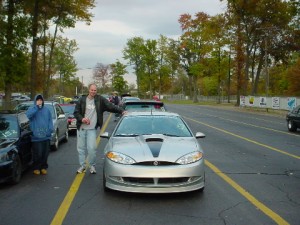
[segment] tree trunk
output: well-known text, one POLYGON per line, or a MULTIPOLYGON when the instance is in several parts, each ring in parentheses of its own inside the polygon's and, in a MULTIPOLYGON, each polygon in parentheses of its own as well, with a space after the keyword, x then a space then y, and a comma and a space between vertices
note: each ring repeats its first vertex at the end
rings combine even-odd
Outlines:
POLYGON ((237 43, 236 47, 237 57, 236 61, 237 63, 237 101, 236 105, 239 106, 240 106, 240 98, 242 85, 243 79, 242 75, 243 63, 244 59, 243 61, 242 41, 241 31, 241 27, 240 23, 238 23, 237 32, 237 43))
POLYGON ((39 7, 39 0, 35 0, 34 13, 33 12, 32 27, 32 47, 31 66, 31 89, 30 87, 31 93, 31 98, 33 99, 36 94, 36 81, 37 77, 36 73, 37 65, 37 44, 38 40, 37 36, 38 30, 38 25, 39 7))
MULTIPOLYGON (((13 57, 12 51, 13 47, 12 45, 13 41, 13 36, 14 38, 13 31, 13 26, 14 8, 14 2, 13 0, 9 0, 8 5, 8 12, 6 36, 6 53, 9 58, 13 57)), ((5 77, 5 91, 5 101, 6 103, 10 102, 11 95, 12 91, 12 81, 11 79, 12 75, 12 71, 11 69, 13 65, 11 65, 12 60, 6 60, 5 69, 6 76, 5 77)))
POLYGON ((46 79, 45 94, 45 98, 48 98, 49 92, 50 83, 51 77, 51 73, 53 54, 55 45, 55 41, 57 36, 58 24, 56 24, 55 29, 53 40, 52 39, 51 46, 49 56, 48 68, 47 73, 46 79))

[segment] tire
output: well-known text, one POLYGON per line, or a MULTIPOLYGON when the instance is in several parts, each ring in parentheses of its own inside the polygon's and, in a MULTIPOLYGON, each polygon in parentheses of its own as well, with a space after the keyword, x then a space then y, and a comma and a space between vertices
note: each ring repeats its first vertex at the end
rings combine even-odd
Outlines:
POLYGON ((54 145, 51 145, 51 149, 54 151, 57 151, 58 149, 59 141, 57 131, 55 134, 55 141, 54 145))
POLYGON ((295 124, 292 120, 288 120, 287 122, 287 126, 289 131, 294 132, 298 129, 297 128, 295 124))
POLYGON ((16 184, 20 182, 22 174, 23 169, 22 168, 22 163, 18 154, 13 161, 12 170, 12 177, 10 183, 12 184, 16 184))
POLYGON ((68 142, 69 138, 69 130, 67 129, 66 133, 65 131, 65 136, 64 141, 65 143, 68 142))

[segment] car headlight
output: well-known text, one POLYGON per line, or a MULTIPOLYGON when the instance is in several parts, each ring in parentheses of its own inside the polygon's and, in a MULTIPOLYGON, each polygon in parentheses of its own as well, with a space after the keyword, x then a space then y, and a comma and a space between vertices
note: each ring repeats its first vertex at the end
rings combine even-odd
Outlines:
POLYGON ((178 163, 183 165, 193 163, 198 161, 203 158, 203 153, 198 151, 197 151, 195 152, 194 152, 187 154, 183 156, 177 160, 175 161, 178 163))
POLYGON ((113 152, 108 152, 106 155, 107 158, 117 163, 123 164, 127 164, 127 165, 135 163, 135 159, 134 161, 132 158, 121 153, 113 152))
POLYGON ((9 157, 7 153, 6 152, 4 153, 0 153, 0 163, 5 162, 9 160, 9 157))

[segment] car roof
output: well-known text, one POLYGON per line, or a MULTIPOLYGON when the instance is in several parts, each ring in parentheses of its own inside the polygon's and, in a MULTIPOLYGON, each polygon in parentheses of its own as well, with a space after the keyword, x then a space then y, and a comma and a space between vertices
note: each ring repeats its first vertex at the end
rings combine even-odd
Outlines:
POLYGON ((123 104, 128 105, 159 105, 163 106, 164 104, 164 103, 160 101, 150 100, 138 100, 140 101, 133 100, 129 100, 127 101, 123 104))
POLYGON ((156 116, 181 116, 178 114, 173 112, 161 111, 130 111, 123 115, 124 117, 129 116, 153 116, 151 115, 156 116))
POLYGON ((0 114, 2 114, 3 116, 3 114, 7 115, 12 114, 16 114, 21 113, 15 110, 0 110, 0 114))
MULTIPOLYGON (((26 101, 19 103, 19 105, 24 104, 31 105, 35 102, 32 100, 30 101, 26 101)), ((48 101, 44 101, 44 104, 60 104, 58 102, 54 101, 50 101, 46 100, 48 101)))
POLYGON ((63 106, 75 106, 77 104, 67 103, 61 103, 58 105, 63 106))

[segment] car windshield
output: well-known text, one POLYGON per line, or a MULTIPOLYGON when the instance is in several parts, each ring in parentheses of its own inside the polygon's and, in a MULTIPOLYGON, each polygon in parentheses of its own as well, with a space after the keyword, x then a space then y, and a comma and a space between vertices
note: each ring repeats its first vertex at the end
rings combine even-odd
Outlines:
POLYGON ((18 136, 18 123, 16 119, 17 118, 11 117, 1 117, 0 120, 0 139, 7 138, 17 138, 18 136))
POLYGON ((65 113, 69 114, 73 114, 74 113, 75 105, 61 105, 61 107, 65 113))
POLYGON ((115 132, 114 136, 132 136, 141 135, 162 134, 167 136, 184 137, 191 137, 192 135, 190 131, 186 125, 180 117, 176 116, 156 116, 150 115, 152 116, 128 116, 123 118, 115 132))

